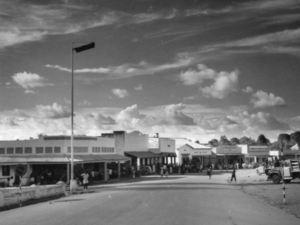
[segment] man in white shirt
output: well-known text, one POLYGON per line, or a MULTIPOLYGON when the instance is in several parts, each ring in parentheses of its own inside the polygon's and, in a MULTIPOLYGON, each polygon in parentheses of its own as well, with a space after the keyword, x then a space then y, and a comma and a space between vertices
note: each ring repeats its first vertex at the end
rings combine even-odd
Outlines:
POLYGON ((89 174, 85 171, 81 176, 83 177, 83 181, 84 189, 86 189, 87 191, 88 186, 88 182, 89 174))

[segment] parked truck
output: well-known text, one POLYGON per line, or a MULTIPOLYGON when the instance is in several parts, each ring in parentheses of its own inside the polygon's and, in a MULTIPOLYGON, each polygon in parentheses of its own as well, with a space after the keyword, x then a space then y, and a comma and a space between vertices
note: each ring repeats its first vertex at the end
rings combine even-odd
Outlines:
POLYGON ((300 163, 300 159, 288 159, 286 160, 285 160, 282 167, 276 167, 271 169, 267 172, 268 174, 268 180, 272 180, 274 184, 279 184, 282 180, 286 183, 289 183, 291 180, 296 179, 300 179, 300 167, 299 169, 300 163))

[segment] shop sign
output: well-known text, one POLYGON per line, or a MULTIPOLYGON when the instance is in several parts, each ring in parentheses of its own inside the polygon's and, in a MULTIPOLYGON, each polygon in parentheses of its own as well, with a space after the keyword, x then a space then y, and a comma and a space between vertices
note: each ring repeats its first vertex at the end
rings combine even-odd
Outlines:
POLYGON ((197 151, 193 151, 192 154, 194 156, 207 156, 211 155, 211 151, 209 150, 195 150, 197 151))
POLYGON ((238 154, 242 154, 242 148, 237 146, 218 146, 216 149, 216 153, 219 154, 234 155, 238 154))

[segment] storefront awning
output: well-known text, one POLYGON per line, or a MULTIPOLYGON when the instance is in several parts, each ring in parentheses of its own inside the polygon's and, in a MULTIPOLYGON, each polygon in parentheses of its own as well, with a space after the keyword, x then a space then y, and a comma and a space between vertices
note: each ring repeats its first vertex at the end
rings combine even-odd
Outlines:
POLYGON ((161 155, 165 157, 177 157, 176 153, 168 152, 160 152, 160 156, 161 155))
MULTIPOLYGON (((21 163, 39 164, 43 163, 46 164, 54 164, 67 163, 71 163, 71 155, 40 155, 42 156, 37 155, 34 155, 30 156, 8 156, 0 157, 0 164, 23 164, 21 163)), ((74 163, 88 163, 107 162, 111 162, 126 161, 131 160, 129 159, 131 158, 120 155, 115 154, 101 155, 95 155, 89 154, 91 155, 74 155, 73 160, 74 163)))
POLYGON ((125 155, 131 156, 139 158, 161 158, 162 156, 158 154, 155 154, 151 152, 125 152, 125 155))

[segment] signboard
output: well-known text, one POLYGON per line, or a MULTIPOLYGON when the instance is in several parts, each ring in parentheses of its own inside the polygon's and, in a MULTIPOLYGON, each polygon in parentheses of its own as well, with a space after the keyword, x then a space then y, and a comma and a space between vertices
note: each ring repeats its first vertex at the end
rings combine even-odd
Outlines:
POLYGON ((27 171, 27 167, 24 165, 20 164, 16 166, 15 169, 15 174, 21 177, 25 175, 27 171))
POLYGON ((218 154, 233 155, 241 155, 242 153, 242 148, 237 146, 218 146, 216 149, 216 153, 218 154))
POLYGON ((209 150, 196 150, 192 152, 192 155, 195 156, 210 156, 211 155, 211 151, 209 150))

